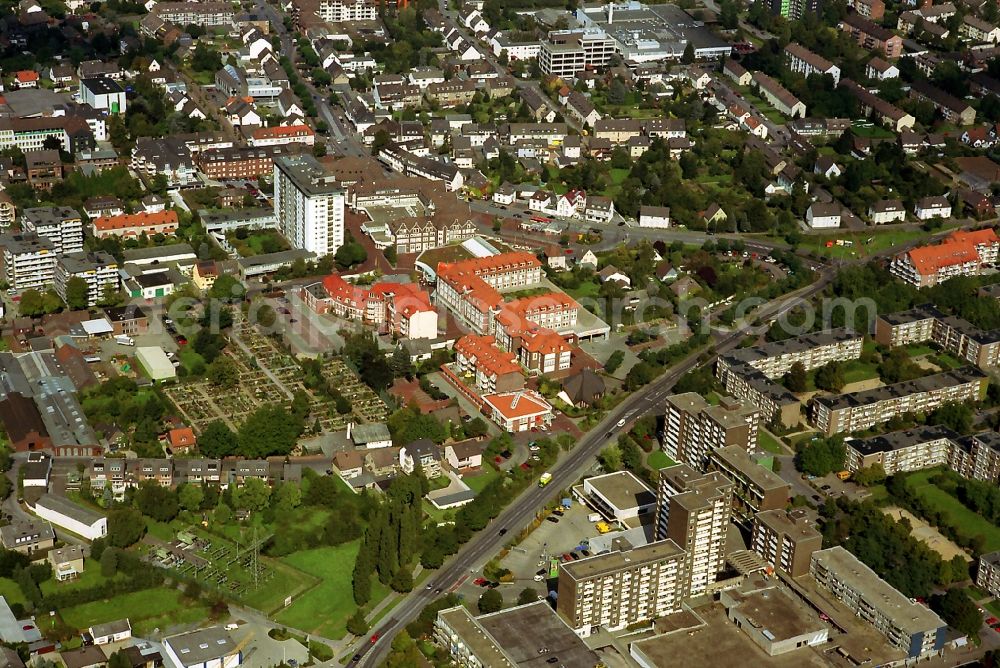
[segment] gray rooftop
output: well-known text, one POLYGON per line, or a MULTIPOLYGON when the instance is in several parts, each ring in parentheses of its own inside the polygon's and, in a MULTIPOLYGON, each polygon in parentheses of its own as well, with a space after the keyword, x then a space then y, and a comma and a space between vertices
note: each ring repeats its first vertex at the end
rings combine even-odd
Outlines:
POLYGON ((563 564, 559 568, 577 581, 606 576, 616 572, 683 557, 684 551, 672 540, 664 540, 633 547, 626 540, 612 540, 612 551, 563 564))
POLYGON ((52 526, 47 521, 38 521, 18 522, 0 527, 0 538, 5 547, 12 549, 17 541, 28 541, 32 543, 54 540, 55 536, 52 526))
POLYGON ((764 359, 807 351, 816 348, 860 339, 862 335, 848 328, 839 328, 824 332, 811 333, 782 341, 771 342, 748 348, 739 349, 730 353, 727 357, 749 363, 764 359))
POLYGON ((307 154, 277 157, 274 161, 274 165, 291 180, 297 189, 307 196, 314 196, 329 195, 344 192, 342 188, 333 175, 326 170, 321 163, 312 156, 307 154))
POLYGON ((712 457, 716 458, 745 475, 747 479, 762 490, 780 489, 789 487, 788 483, 779 476, 754 460, 744 448, 737 444, 713 449, 712 457))
POLYGON ((125 263, 136 262, 166 257, 173 257, 180 254, 184 254, 195 255, 193 248, 188 244, 184 243, 138 249, 131 249, 123 251, 123 256, 125 263))
POLYGON ((200 665, 236 652, 236 644, 231 636, 223 627, 215 626, 167 637, 164 642, 180 660, 184 666, 200 665))
POLYGON ((648 506, 656 503, 656 494, 652 489, 630 471, 620 471, 590 478, 585 481, 613 506, 618 509, 627 509, 648 506))
POLYGON ((952 370, 912 380, 863 391, 833 396, 818 397, 814 400, 831 410, 837 410, 866 405, 910 395, 928 392, 988 379, 987 375, 975 367, 967 366, 962 368, 952 370))
POLYGON ((940 425, 929 425, 907 430, 897 431, 864 439, 851 439, 845 442, 849 447, 863 455, 869 455, 882 452, 886 452, 914 446, 943 439, 957 440, 959 435, 947 427, 940 425))
POLYGON ((351 440, 356 444, 361 445, 376 441, 391 440, 391 436, 387 425, 383 423, 375 423, 371 424, 360 424, 353 427, 351 431, 351 440))
POLYGON ((65 497, 54 495, 56 494, 45 493, 36 503, 36 507, 39 506, 60 514, 88 525, 91 525, 103 518, 104 516, 94 511, 72 502, 65 497))

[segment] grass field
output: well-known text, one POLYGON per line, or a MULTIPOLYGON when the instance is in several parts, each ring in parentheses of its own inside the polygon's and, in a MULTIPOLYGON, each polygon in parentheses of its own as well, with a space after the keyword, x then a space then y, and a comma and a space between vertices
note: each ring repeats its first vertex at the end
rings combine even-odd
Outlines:
MULTIPOLYGON (((53 578, 40 584, 41 592, 46 595, 58 592, 80 589, 84 589, 99 586, 108 580, 100 572, 97 562, 90 562, 95 564, 94 568, 87 567, 79 577, 65 582, 59 582, 53 578)), ((125 576, 118 576, 119 580, 125 576)))
POLYGON ((498 477, 499 473, 492 466, 484 465, 481 472, 474 476, 467 476, 462 479, 473 491, 479 494, 485 486, 498 477))
POLYGON ((60 613, 64 621, 71 626, 78 629, 85 629, 95 624, 108 622, 127 617, 131 621, 135 635, 144 635, 154 628, 164 628, 171 625, 195 622, 205 619, 207 612, 207 607, 192 604, 186 600, 182 601, 182 594, 174 589, 159 588, 130 593, 103 600, 63 609, 60 613))
POLYGON ((670 466, 676 463, 672 459, 661 450, 655 450, 647 456, 647 465, 651 468, 656 470, 670 466))
MULTIPOLYGON (((346 634, 346 620, 353 614, 355 607, 352 588, 352 570, 361 541, 356 541, 335 547, 325 547, 296 553, 282 559, 284 563, 319 579, 319 584, 295 600, 292 605, 273 616, 276 622, 329 638, 338 640, 346 634)), ((376 577, 373 581, 371 603, 375 604, 388 594, 388 588, 380 584, 376 577)))
POLYGON ((1000 600, 994 600, 984 605, 986 606, 984 607, 994 616, 1000 617, 1000 600))
POLYGON ((1000 528, 982 516, 965 507, 959 500, 932 484, 929 480, 936 473, 934 469, 915 473, 907 477, 907 485, 920 496, 933 505, 948 518, 949 524, 953 525, 964 535, 971 538, 982 533, 986 540, 985 547, 988 552, 1000 549, 1000 528))
POLYGON ((844 367, 844 379, 847 384, 880 377, 878 371, 874 364, 866 363, 859 360, 853 360, 846 363, 844 367))
POLYGON ((13 580, 9 578, 0 578, 0 595, 6 600, 8 604, 12 604, 16 603, 25 604, 26 600, 18 584, 13 580))
POLYGON ((799 247, 816 253, 820 256, 843 259, 857 257, 864 257, 871 253, 878 252, 894 246, 918 239, 926 237, 927 233, 921 230, 894 229, 888 228, 878 230, 866 229, 854 231, 844 229, 832 234, 816 235, 808 235, 799 243, 799 247), (827 242, 834 241, 839 239, 853 241, 852 247, 834 245, 830 247, 826 246, 827 242), (867 243, 870 238, 871 242, 867 243))
POLYGON ((592 298, 598 297, 600 286, 596 281, 583 281, 578 288, 568 288, 564 291, 576 300, 592 298))
POLYGON ((912 358, 935 354, 935 350, 929 346, 924 344, 910 344, 904 348, 908 355, 912 358))
POLYGON ((762 430, 758 432, 758 445, 766 451, 775 454, 786 454, 786 451, 776 439, 768 432, 762 430))

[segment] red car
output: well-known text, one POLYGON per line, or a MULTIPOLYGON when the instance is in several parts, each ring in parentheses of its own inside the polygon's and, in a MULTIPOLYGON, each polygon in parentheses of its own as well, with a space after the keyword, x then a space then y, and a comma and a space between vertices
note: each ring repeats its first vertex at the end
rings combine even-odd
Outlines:
POLYGON ((1000 624, 999 624, 996 626, 991 627, 993 630, 999 633, 1000 633, 1000 624))
POLYGON ((481 577, 474 580, 473 583, 478 586, 482 586, 490 582, 486 579, 481 577))
POLYGON ((376 633, 371 636, 370 640, 371 644, 375 644, 378 640, 380 636, 378 635, 380 634, 376 633))
POLYGON ((987 625, 992 626, 997 623, 1000 622, 996 617, 989 617, 986 621, 987 625))

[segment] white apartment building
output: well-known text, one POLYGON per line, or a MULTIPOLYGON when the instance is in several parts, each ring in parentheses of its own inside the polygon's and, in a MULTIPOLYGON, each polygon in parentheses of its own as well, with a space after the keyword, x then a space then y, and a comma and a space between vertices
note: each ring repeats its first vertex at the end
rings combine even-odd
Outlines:
POLYGON ((74 277, 82 278, 88 284, 88 307, 95 306, 102 297, 106 286, 110 285, 113 289, 117 290, 120 284, 119 277, 119 266, 114 257, 103 251, 90 252, 80 251, 60 256, 56 264, 54 276, 55 290, 65 303, 66 299, 66 287, 70 279, 74 277))
POLYGON ((12 290, 21 291, 27 289, 43 289, 52 284, 58 255, 54 244, 46 238, 31 234, 8 234, 0 236, 0 245, 3 249, 3 261, 4 279, 12 290))
POLYGON ((890 644, 906 653, 910 660, 937 654, 944 646, 947 625, 929 608, 908 598, 883 580, 865 564, 840 545, 813 553, 809 570, 817 582, 826 588, 840 601, 886 637, 890 644))
POLYGON ((656 540, 671 539, 684 550, 685 558, 684 568, 685 584, 682 597, 687 598, 705 593, 715 583, 717 575, 724 567, 726 552, 726 540, 731 511, 733 484, 719 472, 700 473, 688 465, 682 463, 661 470, 656 523, 656 540))
POLYGON ((846 456, 845 461, 845 469, 854 472, 877 464, 882 466, 887 475, 924 469, 947 464, 952 460, 952 454, 958 434, 947 428, 939 425, 929 425, 913 429, 893 432, 865 439, 845 439, 846 456))
POLYGON ((293 247, 315 253, 319 256, 333 254, 344 244, 345 232, 344 208, 345 202, 345 192, 332 175, 327 172, 317 160, 310 155, 281 156, 274 160, 274 207, 279 229, 293 247))
POLYGON ((378 5, 364 0, 320 0, 319 7, 316 13, 324 22, 376 21, 378 17, 378 5))
POLYGON ((976 367, 968 366, 962 368, 869 390, 833 396, 816 397, 812 405, 812 417, 816 426, 828 435, 845 432, 863 431, 905 413, 928 413, 943 404, 952 402, 973 403, 982 400, 988 381, 987 376, 976 367))
POLYGON ((563 564, 559 570, 559 597, 556 609, 581 637, 588 637, 596 626, 614 632, 679 611, 684 582, 684 551, 672 540, 662 540, 634 548, 625 538, 612 540, 612 548, 610 552, 563 564))
POLYGON ((22 230, 47 239, 54 245, 56 252, 60 254, 78 252, 83 250, 83 224, 81 216, 75 209, 65 206, 56 206, 52 207, 39 207, 25 209, 22 214, 22 230))
POLYGON ((685 463, 701 471, 706 467, 711 450, 731 445, 737 445, 748 451, 756 450, 760 413, 756 406, 727 397, 723 398, 718 406, 710 405, 701 395, 692 392, 666 397, 663 431, 660 436, 662 449, 672 460, 685 463))
POLYGON ((841 73, 840 68, 821 56, 796 43, 790 43, 784 49, 785 61, 791 71, 798 73, 807 78, 811 74, 830 74, 833 78, 835 87, 839 84, 841 73))
POLYGON ((869 207, 868 216, 873 224, 885 224, 895 222, 901 222, 905 220, 906 211, 901 201, 897 200, 881 200, 874 203, 869 207))
POLYGON ((795 363, 801 363, 807 371, 814 369, 834 361, 848 361, 860 358, 862 350, 863 336, 853 330, 846 328, 839 328, 830 331, 813 333, 782 341, 767 343, 756 347, 737 350, 719 360, 720 369, 732 364, 733 359, 750 366, 759 371, 769 378, 779 378, 789 371, 795 363))

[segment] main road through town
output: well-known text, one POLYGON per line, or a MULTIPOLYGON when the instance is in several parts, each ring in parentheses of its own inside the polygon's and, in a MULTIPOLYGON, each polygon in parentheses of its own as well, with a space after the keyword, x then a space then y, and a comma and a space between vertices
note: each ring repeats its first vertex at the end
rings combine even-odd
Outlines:
MULTIPOLYGON (((435 590, 448 590, 463 576, 498 552, 507 541, 532 521, 538 511, 590 469, 596 456, 609 440, 609 435, 617 434, 619 421, 629 423, 658 407, 680 377, 700 364, 712 361, 705 358, 705 350, 692 353, 656 380, 627 398, 598 425, 581 438, 577 446, 551 469, 552 481, 545 487, 531 486, 513 502, 486 528, 477 534, 445 565, 426 581, 429 588, 413 591, 386 616, 390 618, 372 632, 378 638, 372 646, 369 639, 361 639, 352 649, 357 652, 367 649, 360 661, 348 664, 372 668, 379 666, 390 650, 392 638, 420 613, 421 609, 440 595, 435 590), (501 529, 507 529, 507 536, 500 536, 501 529)), ((834 267, 824 267, 815 282, 799 290, 764 304, 754 312, 752 319, 763 324, 724 331, 713 330, 714 344, 709 350, 710 359, 734 349, 745 336, 763 332, 769 322, 786 313, 797 304, 814 296, 829 284, 835 274, 834 267)))

